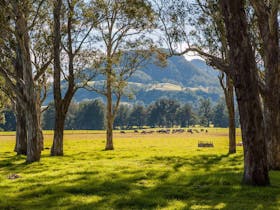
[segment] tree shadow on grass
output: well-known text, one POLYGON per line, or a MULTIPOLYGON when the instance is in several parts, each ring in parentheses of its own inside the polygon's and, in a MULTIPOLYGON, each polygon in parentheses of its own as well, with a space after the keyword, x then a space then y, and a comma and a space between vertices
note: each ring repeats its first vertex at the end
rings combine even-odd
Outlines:
POLYGON ((94 196, 99 196, 103 198, 100 201, 91 203, 72 203, 70 209, 104 209, 107 207, 114 209, 153 209, 167 207, 172 207, 172 201, 181 201, 184 205, 183 209, 192 209, 195 205, 199 209, 205 208, 210 209, 218 208, 221 209, 256 209, 262 207, 265 209, 270 209, 277 208, 277 203, 278 189, 274 187, 252 187, 240 185, 241 173, 227 172, 216 171, 216 172, 203 175, 199 175, 187 176, 181 173, 177 175, 175 179, 159 181, 155 186, 149 187, 138 185, 139 181, 146 181, 144 180, 137 180, 138 178, 132 177, 123 179, 119 178, 110 181, 102 182, 90 182, 85 185, 71 186, 62 190, 73 195, 94 196))
POLYGON ((7 174, 17 173, 22 174, 20 173, 24 172, 24 174, 35 174, 43 172, 47 170, 47 167, 43 165, 38 166, 39 163, 40 165, 40 162, 37 162, 33 164, 28 164, 27 165, 25 156, 12 156, 12 157, 4 159, 0 161, 0 168, 2 168, 2 172, 3 171, 7 174), (35 167, 34 164, 37 164, 35 167))
POLYGON ((11 154, 9 151, 9 155, 6 155, 1 157, 0 164, 0 168, 3 168, 8 170, 9 171, 19 170, 26 166, 27 165, 25 161, 25 156, 21 155, 10 155, 11 154))
MULTIPOLYGON (((201 155, 188 158, 183 158, 178 156, 154 157, 144 160, 142 164, 162 164, 162 166, 170 166, 165 170, 156 170, 148 167, 130 171, 125 168, 117 172, 106 173, 106 177, 101 177, 98 173, 88 172, 84 173, 80 172, 76 172, 77 177, 69 183, 69 181, 61 179, 60 184, 52 185, 38 186, 29 190, 25 190, 16 197, 9 197, 9 207, 16 209, 20 206, 24 209, 36 209, 42 207, 50 209, 64 208, 69 209, 157 209, 165 207, 173 209, 191 209, 191 208, 204 209, 275 209, 279 208, 279 190, 276 186, 266 187, 252 187, 240 185, 242 174, 241 170, 237 171, 234 168, 225 170, 216 166, 220 164, 225 160, 228 165, 240 163, 240 156, 216 155, 201 155), (191 169, 187 171, 181 171, 180 168, 186 166, 191 169), (204 172, 195 172, 199 169, 204 169, 204 172), (181 207, 175 205, 179 202, 181 207), (31 199, 33 202, 26 202, 31 199)), ((0 209, 7 207, 0 204, 0 209)))
MULTIPOLYGON (((146 160, 147 165, 148 164, 153 164, 157 163, 164 164, 170 166, 172 166, 175 171, 178 171, 179 168, 185 166, 189 166, 194 170, 205 169, 203 170, 208 171, 212 169, 214 165, 218 164, 224 159, 229 157, 229 155, 228 154, 224 154, 222 155, 202 155, 194 156, 190 158, 189 157, 171 156, 155 156, 151 158, 146 160)), ((234 162, 239 160, 237 159, 233 159, 234 162)))
POLYGON ((11 152, 6 152, 6 155, 2 156, 0 160, 0 168, 7 173, 20 172, 24 171, 25 174, 33 174, 40 173, 47 170, 49 165, 45 164, 44 159, 49 157, 48 164, 54 164, 57 162, 62 162, 66 159, 68 158, 67 162, 68 160, 71 164, 71 160, 74 159, 73 156, 69 155, 59 156, 51 156, 48 154, 43 154, 41 155, 41 159, 39 162, 35 162, 30 164, 26 163, 26 156, 24 155, 17 155, 11 152), (33 165, 35 164, 36 166, 33 165))

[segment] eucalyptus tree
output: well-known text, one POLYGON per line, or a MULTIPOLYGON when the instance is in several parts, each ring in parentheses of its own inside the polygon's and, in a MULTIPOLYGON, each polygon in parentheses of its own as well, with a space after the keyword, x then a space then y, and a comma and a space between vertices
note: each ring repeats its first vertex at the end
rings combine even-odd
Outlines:
POLYGON ((23 44, 27 45, 27 52, 29 58, 28 63, 31 62, 32 78, 36 94, 35 98, 36 102, 36 110, 39 124, 37 125, 39 132, 38 132, 41 151, 43 148, 43 138, 40 121, 41 111, 41 103, 45 97, 41 97, 42 86, 45 86, 46 82, 45 81, 46 70, 50 64, 52 59, 50 55, 50 50, 49 43, 45 42, 50 35, 49 31, 47 27, 45 18, 48 13, 48 2, 44 0, 30 2, 32 1, 14 2, 16 1, 2 2, 5 5, 2 7, 3 13, 2 24, 4 24, 3 31, 6 35, 1 35, 4 58, 7 65, 3 65, 9 73, 12 81, 18 87, 15 89, 10 86, 6 85, 5 92, 13 103, 14 111, 16 115, 17 122, 17 126, 15 151, 19 154, 27 154, 27 126, 33 126, 26 123, 26 111, 23 107, 23 98, 19 95, 24 95, 24 91, 25 85, 21 85, 24 80, 24 72, 21 51, 19 39, 17 32, 19 27, 14 27, 13 22, 16 22, 19 18, 16 13, 16 9, 21 10, 24 14, 24 18, 27 23, 26 29, 20 33, 27 33, 26 38, 27 42, 23 44), (39 52, 42 56, 39 56, 39 52))
MULTIPOLYGON (((6 78, 4 76, 4 82, 1 83, 0 87, 2 92, 4 92, 7 97, 8 97, 12 104, 12 106, 16 116, 16 141, 14 151, 19 155, 21 154, 26 155, 27 151, 27 140, 26 119, 24 110, 22 107, 21 102, 21 98, 15 91, 11 86, 5 84, 6 82, 5 83, 6 78)), ((20 81, 23 80, 22 66, 21 65, 19 60, 19 56, 15 56, 15 58, 11 57, 8 60, 7 58, 2 60, 1 65, 6 68, 5 69, 1 69, 6 71, 10 74, 15 76, 12 76, 11 80, 15 82, 12 83, 17 86, 20 93, 23 94, 23 90, 21 84, 20 86, 20 81), (14 66, 10 63, 13 59, 14 61, 14 66)), ((5 53, 8 53, 12 55, 13 50, 9 48, 5 50, 5 53)), ((1 40, 7 43, 10 42, 7 40, 3 40, 3 36, 1 40)), ((1 58, 5 58, 4 56, 1 58)))
POLYGON ((263 121, 263 114, 259 95, 258 78, 258 71, 255 59, 255 56, 250 38, 248 21, 245 10, 245 0, 228 1, 226 0, 221 0, 220 5, 225 23, 226 29, 226 35, 229 46, 229 52, 230 64, 232 68, 231 73, 234 82, 240 116, 240 120, 242 132, 242 137, 244 145, 244 169, 243 182, 247 184, 256 185, 269 185, 269 180, 267 154, 263 121))
MULTIPOLYGON (((247 1, 245 6, 246 12, 246 16, 249 22, 250 40, 255 52, 255 59, 259 68, 264 70, 259 70, 258 85, 263 101, 264 114, 265 134, 266 141, 268 148, 268 153, 269 167, 272 169, 280 169, 280 134, 279 130, 280 124, 280 112, 278 108, 280 101, 279 83, 280 79, 279 60, 279 23, 278 19, 279 15, 279 6, 280 2, 272 0, 267 2, 259 1, 255 1, 247 1)), ((214 0, 210 1, 204 1, 198 0, 200 6, 204 12, 208 17, 213 17, 215 23, 217 23, 217 34, 221 34, 223 39, 220 40, 221 46, 226 46, 226 41, 224 25, 219 7, 217 7, 218 1, 214 0), (213 12, 205 12, 206 11, 211 11, 211 7, 213 12), (200 2, 206 2, 204 4, 200 2)), ((222 84, 223 78, 223 74, 219 79, 225 92, 230 93, 229 88, 222 84)), ((223 50, 228 56, 227 47, 222 47, 223 50)), ((206 23, 205 25, 211 25, 206 23)))
POLYGON ((219 77, 220 84, 223 90, 229 116, 229 154, 236 152, 236 133, 234 99, 234 89, 232 80, 226 69, 228 66, 228 46, 225 34, 225 29, 220 9, 219 8, 217 0, 212 0, 208 1, 202 0, 196 0, 191 2, 167 0, 162 0, 160 1, 156 1, 156 7, 158 12, 160 27, 164 35, 162 39, 163 43, 168 47, 170 55, 182 55, 189 52, 193 52, 198 54, 205 59, 208 64, 220 71, 219 77))
MULTIPOLYGON (((1 37, 1 59, 0 72, 5 81, 6 86, 10 97, 15 99, 17 112, 15 113, 25 113, 20 117, 25 119, 25 124, 27 140, 23 145, 24 148, 26 143, 26 151, 22 151, 22 153, 26 152, 27 156, 27 161, 28 163, 40 160, 40 156, 42 147, 42 133, 41 135, 39 116, 37 110, 41 109, 37 106, 37 95, 35 90, 34 73, 32 65, 32 60, 30 50, 30 32, 36 23, 40 9, 44 2, 44 1, 4 1, 1 2, 1 23, 0 23, 2 30, 1 37)), ((17 141, 16 151, 19 144, 17 141)), ((26 138, 23 135, 23 140, 26 138)))
POLYGON ((219 79, 220 85, 222 88, 224 93, 226 105, 228 113, 229 136, 229 154, 237 153, 236 152, 236 123, 235 114, 234 95, 234 89, 233 82, 229 75, 225 75, 227 74, 223 72, 221 72, 218 77, 219 79))
POLYGON ((37 109, 36 111, 39 118, 40 125, 39 125, 41 140, 40 146, 42 150, 44 149, 43 132, 42 133, 41 116, 42 114, 48 107, 42 109, 43 102, 44 102, 50 89, 51 71, 51 64, 53 60, 51 40, 52 35, 50 28, 50 16, 49 18, 50 9, 49 8, 50 4, 48 1, 44 1, 44 3, 41 3, 40 10, 36 11, 37 13, 33 15, 37 15, 37 19, 35 23, 33 23, 32 29, 30 32, 30 49, 32 65, 34 73, 33 74, 33 78, 35 86, 36 97, 37 109))
MULTIPOLYGON (((193 9, 200 14, 195 15, 196 19, 193 24, 197 31, 200 31, 199 42, 199 49, 207 49, 209 54, 214 55, 220 58, 224 63, 228 63, 229 58, 228 45, 226 37, 226 31, 224 23, 222 17, 221 11, 217 0, 206 1, 200 0, 196 0, 196 5, 193 9)), ((219 81, 224 93, 227 109, 229 116, 229 154, 236 153, 236 132, 235 117, 234 94, 234 88, 233 81, 230 77, 229 73, 220 67, 219 66, 220 73, 218 77, 219 81)), ((209 64, 216 68, 215 61, 207 59, 207 56, 203 56, 208 60, 209 64)))
POLYGON ((13 87, 14 85, 18 87, 17 91, 20 91, 20 95, 24 93, 19 83, 23 78, 23 74, 19 59, 16 55, 16 42, 14 34, 10 29, 9 24, 11 24, 10 16, 12 16, 11 8, 7 5, 5 1, 1 1, 0 14, 0 24, 2 28, 0 32, 1 60, 0 62, 1 74, 2 75, 1 79, 0 89, 9 99, 12 102, 14 110, 16 114, 17 121, 16 132, 16 138, 15 151, 19 154, 26 154, 27 150, 27 135, 26 130, 25 115, 20 101, 20 97, 15 94, 13 87), (13 85, 7 85, 7 80, 13 85), (3 75, 6 71, 6 76, 3 75), (5 77, 11 78, 9 80, 5 77))
POLYGON ((89 43, 91 31, 96 23, 93 21, 89 20, 88 15, 85 8, 87 7, 88 1, 66 0, 55 0, 53 3, 53 56, 54 60, 53 69, 53 88, 55 112, 55 118, 54 137, 51 152, 51 156, 59 156, 63 155, 63 138, 64 126, 67 112, 72 99, 76 91, 80 88, 84 87, 87 82, 91 80, 95 75, 86 70, 93 65, 95 58, 94 59, 95 53, 90 48, 89 43), (62 89, 66 86, 65 94, 62 93, 62 89), (61 83, 63 79, 64 84, 61 83))
MULTIPOLYGON (((243 179, 244 183, 255 185, 265 185, 269 184, 269 180, 267 166, 267 152, 265 142, 265 137, 263 123, 263 115, 261 103, 259 96, 259 81, 258 72, 251 40, 252 36, 249 32, 249 26, 245 10, 245 1, 228 1, 223 0, 219 1, 206 1, 220 3, 216 8, 215 13, 221 12, 223 18, 216 19, 221 21, 224 27, 216 28, 221 33, 223 29, 224 41, 219 40, 221 46, 227 49, 225 59, 218 54, 213 54, 202 48, 197 47, 188 36, 184 39, 179 36, 186 36, 182 33, 168 33, 167 27, 163 24, 164 31, 167 31, 166 41, 170 49, 173 49, 179 44, 186 41, 187 45, 179 54, 186 53, 191 51, 196 52, 207 59, 210 65, 214 66, 218 69, 223 71, 232 81, 234 85, 238 104, 244 149, 244 174, 243 179)), ((174 20, 175 24, 171 20, 171 29, 177 28, 173 27, 178 23, 176 15, 174 20)), ((171 18, 177 8, 172 7, 166 11, 171 11, 171 18)), ((187 21, 185 14, 182 13, 180 21, 187 21)), ((178 54, 176 51, 170 50, 174 54, 178 54)), ((203 21, 199 24, 208 24, 203 21)), ((178 9, 182 11, 181 5, 178 9)), ((213 17, 208 14, 206 17, 213 17)), ((178 1, 182 3, 183 1, 178 1)))
MULTIPOLYGON (((263 101, 264 114, 265 136, 268 149, 268 160, 270 169, 280 169, 280 134, 279 130, 280 124, 280 112, 278 108, 280 101, 279 83, 280 79, 279 60, 279 6, 280 2, 276 0, 265 1, 258 1, 250 0, 252 1, 247 1, 245 6, 247 18, 249 22, 250 39, 255 52, 255 58, 259 69, 258 85, 263 101)), ((207 1, 196 0, 207 18, 217 17, 216 20, 211 22, 216 23, 220 23, 216 25, 219 26, 215 31, 223 35, 224 39, 220 39, 221 46, 225 45, 226 41, 224 25, 219 7, 217 7, 218 1, 215 0, 207 1)), ((219 78, 225 92, 230 93, 229 89, 222 83, 224 75, 219 78)), ((199 26, 210 25, 204 17, 199 25, 199 26)), ((222 48, 226 52, 228 48, 222 48)), ((225 55, 229 55, 228 51, 225 55)))
MULTIPOLYGON (((213 11, 208 16, 216 19, 217 26, 218 26, 216 30, 221 34, 219 40, 222 51, 225 55, 221 61, 221 67, 216 65, 217 68, 225 72, 226 76, 230 78, 234 84, 240 116, 240 120, 242 133, 242 138, 244 145, 244 171, 243 182, 247 184, 258 185, 265 185, 269 184, 267 161, 267 154, 265 138, 262 107, 260 99, 258 70, 252 43, 248 18, 245 11, 245 1, 222 1, 210 1, 215 6, 213 11), (218 15, 218 18, 212 15, 211 14, 218 15)), ((210 60, 211 65, 216 63, 210 60)), ((220 79, 222 86, 222 76, 220 79)), ((209 1, 206 8, 209 7, 209 1)))
POLYGON ((148 32, 153 26, 154 15, 150 4, 144 0, 117 0, 113 1, 109 0, 92 0, 90 9, 93 15, 98 19, 95 32, 96 34, 96 45, 102 48, 100 55, 100 60, 99 73, 103 75, 105 79, 103 84, 99 85, 95 84, 89 88, 105 96, 107 101, 106 108, 106 127, 107 131, 106 140, 106 145, 105 150, 113 150, 113 124, 117 113, 121 98, 123 95, 128 94, 125 89, 128 80, 138 68, 144 64, 149 56, 150 56, 149 49, 152 45, 151 39, 146 36, 148 32))
POLYGON ((259 86, 263 97, 265 120, 266 138, 268 149, 268 159, 270 168, 280 170, 280 109, 279 111, 280 103, 280 63, 279 26, 279 20, 280 2, 277 0, 261 1, 251 0, 250 2, 254 10, 255 15, 257 20, 257 32, 259 39, 260 47, 259 52, 261 56, 265 70, 264 73, 264 81, 259 86))

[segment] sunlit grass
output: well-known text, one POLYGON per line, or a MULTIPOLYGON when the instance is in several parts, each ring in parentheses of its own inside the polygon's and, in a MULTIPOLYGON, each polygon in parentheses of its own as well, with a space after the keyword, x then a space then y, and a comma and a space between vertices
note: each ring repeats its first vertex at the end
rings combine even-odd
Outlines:
MULTIPOLYGON (((14 136, 1 136, 0 145, 0 209, 148 209, 242 209, 246 210, 253 209, 280 209, 280 172, 271 172, 271 186, 262 188, 244 186, 240 185, 242 177, 242 150, 239 146, 236 155, 227 155, 228 142, 226 129, 210 128, 208 133, 158 134, 139 134, 131 133, 122 134, 118 131, 115 132, 115 151, 104 151, 105 143, 105 131, 65 131, 64 157, 49 157, 50 149, 43 150, 41 162, 25 165, 25 156, 15 156, 13 151, 14 141, 14 136), (214 148, 197 148, 198 140, 214 141, 214 148), (9 174, 18 174, 21 178, 11 180, 7 178, 9 174)), ((45 148, 51 148, 52 131, 45 131, 45 148)), ((237 139, 240 141, 240 131, 237 139)))

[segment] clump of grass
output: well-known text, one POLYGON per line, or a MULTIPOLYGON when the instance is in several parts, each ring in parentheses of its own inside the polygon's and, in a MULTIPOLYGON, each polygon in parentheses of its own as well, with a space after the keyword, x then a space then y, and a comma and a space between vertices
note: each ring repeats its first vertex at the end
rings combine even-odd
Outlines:
MULTIPOLYGON (((240 184, 242 177, 242 151, 240 147, 235 155, 227 155, 228 142, 226 129, 220 129, 212 128, 208 133, 190 134, 186 133, 180 134, 158 134, 144 135, 132 133, 121 135, 116 131, 115 136, 115 151, 104 151, 104 145, 105 133, 101 131, 96 132, 84 131, 66 132, 65 139, 65 157, 49 157, 49 150, 43 151, 41 162, 25 165, 25 156, 17 156, 13 153, 14 139, 11 135, 1 136, 0 145, 0 209, 147 209, 280 209, 279 189, 280 185, 280 173, 275 171, 271 172, 271 186, 262 188, 245 186, 240 184), (197 149, 198 140, 211 140, 214 144, 214 148, 197 149), (17 174, 21 177, 12 180, 7 178, 9 174, 17 174)), ((51 148, 51 132, 47 131, 45 146, 51 148)))

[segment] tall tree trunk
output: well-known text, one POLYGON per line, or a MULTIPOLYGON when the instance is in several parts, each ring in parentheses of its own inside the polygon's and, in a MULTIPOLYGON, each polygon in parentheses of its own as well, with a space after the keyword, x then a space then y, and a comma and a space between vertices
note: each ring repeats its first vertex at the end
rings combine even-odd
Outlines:
POLYGON ((72 46, 72 20, 73 22, 72 16, 74 11, 74 7, 70 9, 70 14, 68 14, 67 29, 67 49, 66 51, 69 59, 68 64, 68 87, 66 92, 64 98, 62 98, 61 89, 61 71, 62 73, 60 57, 61 47, 61 27, 60 22, 61 16, 62 0, 55 0, 54 3, 53 17, 54 21, 53 49, 54 55, 54 79, 53 86, 54 92, 55 114, 55 126, 53 143, 51 151, 51 155, 54 156, 58 155, 59 156, 63 155, 63 138, 64 126, 67 112, 72 99, 77 89, 75 85, 74 67, 73 62, 74 64, 74 59, 75 53, 72 46))
POLYGON ((264 100, 265 118, 266 135, 267 139, 269 167, 274 170, 280 170, 280 102, 280 58, 279 35, 279 20, 278 22, 279 14, 279 1, 271 1, 269 7, 264 1, 260 1, 250 0, 253 6, 257 17, 261 40, 262 52, 261 51, 264 62, 265 70, 265 88, 263 96, 264 100))
POLYGON ((220 81, 220 84, 223 90, 225 98, 226 104, 227 109, 229 117, 229 154, 237 153, 236 152, 236 135, 235 116, 234 97, 234 89, 233 85, 232 80, 227 74, 223 73, 221 73, 218 77, 220 81), (226 74, 226 86, 224 83, 224 77, 226 74))
POLYGON ((39 129, 40 125, 38 114, 37 112, 35 87, 33 79, 33 74, 31 61, 30 56, 30 51, 29 46, 30 42, 29 38, 26 16, 27 15, 22 12, 26 12, 26 8, 21 8, 22 5, 18 5, 16 2, 15 6, 17 15, 16 26, 16 36, 20 53, 19 57, 21 61, 22 65, 24 88, 23 86, 24 101, 22 101, 22 105, 25 112, 26 121, 27 139, 27 157, 26 161, 29 163, 40 160, 41 152, 40 142, 41 142, 39 129))
POLYGON ((112 93, 111 74, 111 70, 108 70, 107 73, 107 88, 106 86, 107 92, 107 96, 106 94, 107 100, 107 106, 106 119, 107 123, 106 132, 106 145, 105 150, 112 150, 114 149, 113 144, 113 110, 112 97, 112 93))
POLYGON ((272 170, 280 170, 280 117, 279 108, 275 106, 273 107, 272 107, 265 102, 264 101, 265 116, 265 120, 266 136, 267 140, 268 156, 269 168, 272 170))
POLYGON ((40 123, 38 120, 37 112, 33 110, 36 110, 36 105, 34 102, 34 100, 30 100, 30 101, 26 107, 26 111, 25 109, 26 114, 27 134, 27 163, 30 163, 41 160, 40 159, 41 153, 41 135, 39 127, 40 127, 40 123))
MULTIPOLYGON (((15 109, 16 117, 16 142, 14 151, 17 152, 17 155, 26 155, 27 153, 27 136, 25 110, 22 108, 23 102, 19 95, 14 96, 16 97, 16 103, 15 109)), ((23 69, 21 57, 21 50, 17 44, 16 49, 16 53, 15 68, 16 76, 17 80, 16 83, 20 90, 20 94, 23 95, 23 88, 21 84, 21 82, 23 79, 23 69)))
POLYGON ((226 99, 226 103, 229 116, 229 154, 237 153, 236 152, 236 133, 235 116, 234 97, 234 88, 231 80, 227 75, 227 92, 225 95, 226 99))
POLYGON ((264 105, 266 112, 265 120, 266 132, 268 150, 268 154, 269 168, 273 170, 280 170, 280 108, 279 110, 280 104, 280 69, 278 69, 278 71, 274 76, 275 78, 273 83, 267 83, 270 84, 267 90, 268 92, 267 96, 264 99, 264 105))
POLYGON ((54 34, 53 38, 54 60, 54 79, 53 86, 54 92, 55 114, 55 123, 54 136, 53 143, 51 151, 51 155, 54 156, 59 155, 63 155, 63 133, 64 127, 63 110, 61 94, 61 83, 60 85, 61 77, 60 55, 61 36, 60 19, 61 12, 62 2, 61 0, 57 0, 55 1, 54 2, 54 12, 53 10, 54 18, 54 34))
POLYGON ((18 103, 21 101, 17 100, 16 105, 16 143, 14 151, 17 152, 17 155, 26 155, 27 153, 27 136, 26 125, 26 121, 24 112, 22 108, 18 103))
POLYGON ((41 150, 44 150, 44 139, 42 127, 41 122, 41 114, 42 116, 41 109, 41 88, 38 88, 36 91, 36 108, 37 108, 36 110, 38 114, 39 127, 38 130, 39 128, 40 142, 40 146, 41 150))
POLYGON ((51 151, 51 155, 54 156, 63 156, 63 142, 64 126, 66 115, 65 115, 61 105, 56 107, 55 118, 55 122, 54 137, 52 146, 51 151))
POLYGON ((242 133, 242 138, 244 146, 244 168, 243 183, 251 185, 256 185, 260 186, 269 185, 270 181, 269 180, 267 156, 264 129, 264 122, 258 88, 258 73, 256 65, 255 58, 250 41, 248 30, 248 25, 244 7, 244 0, 234 0, 236 1, 221 0, 220 3, 227 32, 227 38, 230 50, 229 53, 231 67, 234 71, 232 76, 234 83, 240 116, 240 120, 242 133))
MULTIPOLYGON (((276 36, 269 35, 264 42, 265 48, 264 53, 265 51, 264 61, 266 70, 265 75, 265 83, 266 81, 264 99, 265 118, 266 136, 267 140, 268 154, 269 168, 273 170, 280 170, 280 108, 279 110, 280 104, 280 53, 279 46, 278 29, 274 29, 277 31, 273 34, 276 36)), ((278 23, 276 21, 277 25, 278 27, 278 23)))

